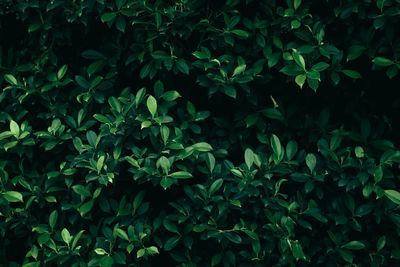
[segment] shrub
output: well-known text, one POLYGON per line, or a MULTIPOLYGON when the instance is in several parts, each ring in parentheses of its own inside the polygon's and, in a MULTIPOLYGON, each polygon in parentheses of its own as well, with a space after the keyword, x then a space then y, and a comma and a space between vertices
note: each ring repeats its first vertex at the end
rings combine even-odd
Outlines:
POLYGON ((301 266, 312 265, 335 266, 395 266, 400 260, 399 168, 400 156, 398 137, 400 108, 399 78, 400 52, 399 26, 400 0, 304 1, 298 0, 276 1, 229 0, 224 2, 204 0, 157 1, 143 0, 29 1, 5 0, 0 2, 0 82, 2 88, 0 102, 0 262, 6 266, 231 266, 301 266))

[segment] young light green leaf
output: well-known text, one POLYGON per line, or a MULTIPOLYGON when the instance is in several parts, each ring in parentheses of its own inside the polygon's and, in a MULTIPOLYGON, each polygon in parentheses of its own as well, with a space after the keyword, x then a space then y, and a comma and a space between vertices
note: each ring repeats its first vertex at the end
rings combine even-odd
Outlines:
POLYGON ((67 71, 68 65, 64 64, 66 65, 64 65, 58 70, 57 75, 58 80, 61 80, 63 78, 67 71))
POLYGON ((245 156, 244 154, 245 160, 245 162, 249 170, 250 170, 250 169, 254 162, 254 152, 249 148, 248 147, 245 151, 245 156))
POLYGON ((303 70, 307 70, 306 69, 305 61, 302 55, 295 49, 293 49, 292 54, 293 58, 298 66, 300 66, 303 70))
POLYGON ((147 99, 147 107, 149 111, 152 116, 153 118, 154 116, 157 111, 157 101, 152 95, 148 95, 150 96, 147 99))
POLYGON ((355 147, 355 154, 357 158, 363 158, 365 155, 363 148, 359 146, 355 147))
POLYGON ((144 256, 146 252, 145 249, 139 249, 137 252, 137 258, 140 258, 144 256))
POLYGON ((205 142, 201 142, 197 143, 191 146, 195 149, 194 150, 201 152, 207 152, 213 150, 212 146, 209 144, 205 142))
POLYGON ((3 196, 7 201, 12 202, 23 202, 23 197, 21 193, 16 191, 7 191, 1 194, 3 195, 3 196))
POLYGON ((273 151, 275 155, 279 158, 283 151, 282 150, 281 144, 279 138, 274 134, 272 134, 270 139, 270 143, 273 151))
POLYGON ((100 173, 102 168, 103 168, 105 157, 103 154, 102 156, 100 156, 98 160, 96 165, 97 169, 97 172, 100 173))
POLYGON ((184 179, 191 178, 193 177, 191 173, 184 171, 179 171, 169 174, 169 178, 170 177, 177 179, 184 179))
POLYGON ((18 83, 15 77, 11 74, 6 74, 5 73, 4 78, 9 84, 16 86, 18 85, 18 83))
POLYGON ((20 128, 18 124, 13 120, 10 121, 9 129, 10 127, 10 132, 17 138, 19 137, 20 133, 20 128))
POLYGON ((242 64, 242 65, 237 66, 234 70, 232 77, 233 77, 240 74, 244 72, 246 68, 246 64, 242 64))
POLYGON ((154 246, 149 246, 151 247, 146 248, 146 252, 150 255, 160 254, 159 253, 159 252, 158 248, 154 246))
POLYGON ((397 190, 387 189, 389 190, 384 190, 384 192, 385 196, 389 198, 390 200, 398 205, 400 205, 400 192, 396 191, 397 190))
POLYGON ((129 239, 128 235, 123 229, 117 228, 115 231, 116 235, 122 239, 128 241, 129 241, 129 239))
POLYGON ((97 248, 94 250, 97 255, 104 255, 109 254, 102 248, 97 248))
POLYGON ((302 88, 305 82, 307 77, 306 76, 305 74, 300 74, 296 76, 295 79, 296 84, 301 88, 302 88))
POLYGON ((64 242, 68 245, 69 245, 72 239, 72 238, 69 232, 65 227, 61 232, 61 236, 64 242))

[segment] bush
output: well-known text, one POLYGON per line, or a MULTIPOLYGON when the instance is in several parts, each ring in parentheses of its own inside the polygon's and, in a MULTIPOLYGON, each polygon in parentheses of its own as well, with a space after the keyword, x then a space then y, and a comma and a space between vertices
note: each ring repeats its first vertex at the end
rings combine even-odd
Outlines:
POLYGON ((331 266, 393 266, 400 263, 399 129, 400 95, 398 88, 400 63, 399 0, 329 1, 294 0, 278 1, 140 0, 33 1, 2 0, 0 4, 0 83, 2 87, 0 99, 0 262, 6 266, 298 266, 314 265, 331 266))

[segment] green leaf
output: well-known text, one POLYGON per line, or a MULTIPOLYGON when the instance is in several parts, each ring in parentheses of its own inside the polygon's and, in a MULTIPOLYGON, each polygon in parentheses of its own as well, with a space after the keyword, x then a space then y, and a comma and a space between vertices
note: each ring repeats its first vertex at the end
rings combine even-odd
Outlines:
POLYGON ((294 0, 293 5, 294 3, 294 8, 296 11, 301 4, 302 0, 294 0))
POLYGON ((165 156, 161 156, 159 160, 158 161, 165 174, 168 174, 169 170, 170 170, 171 164, 169 160, 165 156))
POLYGON ((16 79, 13 75, 9 74, 5 74, 4 77, 5 80, 10 84, 16 86, 18 85, 18 83, 16 79))
POLYGON ((80 86, 85 89, 89 89, 90 85, 88 81, 83 77, 79 75, 76 75, 75 78, 76 83, 80 86))
POLYGON ((97 171, 99 174, 104 164, 105 156, 103 155, 99 157, 96 165, 97 171))
POLYGON ((286 149, 286 156, 289 161, 292 159, 297 152, 298 148, 297 142, 293 140, 292 140, 287 144, 286 149))
POLYGON ((68 66, 66 65, 64 65, 58 70, 57 75, 58 80, 61 80, 65 75, 67 71, 68 66))
POLYGON ((289 63, 291 64, 286 65, 281 69, 278 71, 290 76, 296 76, 303 73, 304 71, 301 67, 293 63, 289 63))
POLYGON ((110 119, 107 117, 101 114, 94 114, 93 117, 97 120, 102 123, 111 123, 110 119))
POLYGON ((143 121, 141 124, 141 129, 147 128, 151 126, 152 124, 152 122, 150 121, 143 121))
POLYGON ((390 66, 394 64, 395 63, 391 60, 383 57, 376 57, 371 61, 375 64, 379 66, 390 66))
POLYGON ((138 209, 141 204, 143 200, 145 195, 145 191, 140 191, 136 196, 133 202, 133 206, 134 212, 138 209))
POLYGON ((223 179, 222 178, 218 178, 220 179, 215 180, 211 185, 208 191, 208 192, 210 196, 214 194, 214 193, 220 189, 223 183, 223 179))
POLYGON ((310 153, 308 154, 307 155, 305 159, 306 163, 306 164, 310 171, 312 173, 315 168, 316 164, 316 158, 314 154, 310 153))
POLYGON ((189 68, 185 60, 181 58, 177 60, 176 65, 179 71, 183 73, 188 75, 189 73, 189 68))
POLYGON ((298 66, 300 66, 303 70, 307 70, 306 69, 305 61, 302 55, 295 49, 293 49, 292 54, 293 58, 298 66))
POLYGON ((389 190, 384 190, 384 192, 385 196, 389 198, 390 200, 398 205, 400 205, 400 192, 396 191, 397 190, 387 189, 389 190))
POLYGON ((279 138, 274 134, 272 134, 270 140, 271 146, 273 151, 275 155, 279 158, 283 151, 282 152, 282 147, 279 138))
POLYGON ((292 252, 293 257, 297 260, 301 259, 305 260, 306 258, 306 257, 303 251, 301 244, 296 240, 297 241, 289 241, 290 243, 290 248, 292 252))
POLYGON ((322 62, 318 62, 320 63, 317 63, 311 67, 311 69, 319 72, 326 70, 328 68, 329 68, 330 65, 328 63, 322 62))
POLYGON ((153 118, 157 110, 157 102, 155 98, 151 95, 149 95, 149 97, 147 99, 147 107, 149 111, 152 116, 153 118))
POLYGON ((89 200, 89 201, 81 205, 78 210, 81 216, 83 216, 89 212, 92 208, 94 204, 94 201, 93 200, 89 200))
POLYGON ((365 247, 364 243, 363 243, 359 241, 351 241, 346 244, 341 246, 343 248, 351 250, 360 250, 365 248, 365 247))
POLYGON ((176 171, 178 172, 174 172, 168 175, 170 177, 177 179, 184 179, 191 178, 193 177, 191 173, 184 171, 176 171))
POLYGON ((108 102, 110 106, 111 106, 113 110, 118 111, 116 112, 121 113, 122 107, 121 109, 121 105, 118 99, 112 96, 108 99, 108 102))
POLYGON ((242 65, 237 66, 234 70, 232 77, 233 77, 244 72, 246 68, 246 64, 242 64, 242 65))
POLYGON ((377 251, 379 251, 383 249, 386 243, 386 236, 382 236, 378 239, 377 244, 377 251))
POLYGON ((124 240, 129 241, 129 239, 128 235, 123 229, 117 228, 115 231, 117 236, 124 240))
POLYGON ((12 202, 23 202, 23 197, 21 193, 16 191, 8 191, 1 194, 3 195, 3 196, 7 201, 12 202))
POLYGON ((66 228, 63 228, 62 232, 61 230, 61 236, 64 242, 68 245, 69 245, 72 239, 72 238, 69 232, 66 228))
POLYGON ((164 250, 166 251, 169 251, 173 249, 178 243, 181 237, 179 236, 174 236, 170 238, 165 242, 164 246, 164 250))
POLYGON ((299 85, 300 88, 302 88, 306 80, 306 75, 304 74, 300 74, 296 76, 295 79, 296 84, 299 85))
POLYGON ((364 51, 366 48, 365 46, 361 45, 352 45, 354 46, 350 46, 347 58, 347 62, 348 61, 354 60, 361 56, 364 51))
POLYGON ((211 173, 212 173, 215 167, 215 158, 213 154, 209 153, 207 153, 206 158, 206 164, 211 173))
POLYGON ((93 131, 89 131, 86 133, 86 137, 90 146, 93 146, 91 147, 96 148, 97 137, 96 133, 93 132, 93 131))
POLYGON ((73 240, 71 247, 73 249, 76 247, 77 243, 81 237, 85 230, 82 230, 78 232, 78 235, 77 233, 73 240))
POLYGON ((358 79, 362 78, 361 74, 358 72, 354 70, 342 70, 342 73, 349 77, 354 79, 358 79))
POLYGON ((292 20, 291 23, 291 29, 297 29, 301 26, 301 22, 300 22, 296 19, 294 20, 292 20))
POLYGON ((109 13, 105 13, 101 16, 101 20, 103 23, 106 22, 113 20, 116 16, 116 13, 114 12, 107 12, 109 13))
POLYGON ((144 256, 146 252, 145 249, 139 249, 137 252, 137 258, 140 258, 144 256))
POLYGON ((169 126, 163 125, 160 127, 160 131, 161 135, 164 145, 166 145, 167 144, 170 133, 170 131, 168 127, 169 126))
POLYGON ((55 210, 50 214, 49 219, 49 224, 52 230, 53 228, 54 230, 54 227, 56 224, 58 217, 58 212, 59 211, 55 210))
POLYGON ((233 232, 225 232, 224 235, 228 240, 232 242, 237 244, 241 244, 242 242, 242 238, 237 234, 233 232))
POLYGON ((249 37, 249 33, 247 31, 239 29, 233 29, 235 30, 230 31, 234 34, 241 37, 245 38, 249 37))
POLYGON ((250 169, 254 162, 254 152, 249 148, 248 147, 245 151, 245 156, 244 154, 245 160, 245 162, 249 170, 250 170, 250 169))
POLYGON ((193 145, 192 146, 194 150, 201 152, 207 152, 213 150, 212 146, 209 144, 205 142, 200 142, 198 143, 197 143, 193 145))
POLYGON ((17 138, 19 137, 20 133, 20 129, 18 124, 13 120, 10 121, 9 129, 10 127, 10 132, 17 138))
POLYGON ((363 148, 359 146, 355 147, 355 154, 357 158, 363 158, 365 155, 363 148))
POLYGON ((166 91, 168 92, 164 92, 161 96, 164 100, 169 101, 173 101, 178 98, 182 96, 178 93, 180 92, 174 91, 166 91))
POLYGON ((149 246, 151 247, 146 248, 147 253, 151 255, 159 254, 159 252, 158 248, 154 246, 149 246))
POLYGON ((85 197, 91 197, 91 195, 90 191, 86 189, 83 185, 76 185, 72 186, 73 191, 79 195, 85 197))
POLYGON ((210 56, 206 53, 202 51, 196 51, 192 53, 192 55, 199 59, 208 59, 210 56))
POLYGON ((94 250, 97 255, 104 255, 109 254, 102 248, 97 248, 94 250))

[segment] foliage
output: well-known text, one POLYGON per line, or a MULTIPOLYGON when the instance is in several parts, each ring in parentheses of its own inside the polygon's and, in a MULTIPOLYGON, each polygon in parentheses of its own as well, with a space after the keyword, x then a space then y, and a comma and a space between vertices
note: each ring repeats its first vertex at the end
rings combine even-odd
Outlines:
POLYGON ((43 1, 2 0, 0 4, 0 105, 0 262, 6 266, 202 266, 304 266, 308 265, 343 266, 394 266, 400 262, 400 213, 398 117, 400 113, 400 94, 398 90, 400 59, 400 0, 326 1, 297 0, 277 1, 230 0, 224 1, 194 0, 167 1, 163 0, 61 0, 43 1))

